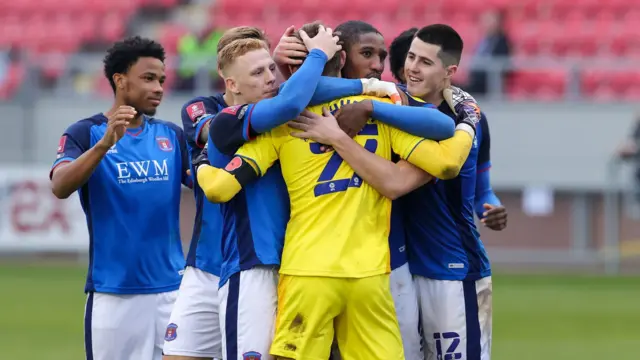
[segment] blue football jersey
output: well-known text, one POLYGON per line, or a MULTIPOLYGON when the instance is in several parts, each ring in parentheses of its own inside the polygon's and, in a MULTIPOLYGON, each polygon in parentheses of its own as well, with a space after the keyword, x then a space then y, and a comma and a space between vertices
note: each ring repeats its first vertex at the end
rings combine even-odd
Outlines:
MULTIPOLYGON (((232 200, 221 205, 223 219, 222 256, 222 267, 220 279, 220 286, 224 285, 230 276, 240 271, 249 269, 258 265, 279 265, 283 246, 286 227, 290 213, 289 197, 279 164, 275 164, 258 180, 245 186, 232 200)), ((211 165, 220 168, 224 168, 241 145, 257 134, 250 127, 250 118, 253 105, 231 106, 216 115, 212 121, 210 128, 210 144, 208 152, 211 165)))
MULTIPOLYGON (((409 264, 412 274, 440 280, 475 280, 491 275, 489 260, 474 221, 474 201, 476 182, 477 164, 479 148, 478 144, 482 138, 482 127, 478 126, 470 154, 457 177, 450 180, 440 180, 433 184, 427 184, 407 195, 402 200, 404 214, 409 264)), ((438 109, 454 117, 453 113, 444 102, 438 109)))
POLYGON ((408 260, 406 250, 406 235, 404 221, 404 215, 402 203, 402 198, 393 201, 392 205, 389 240, 390 254, 390 259, 391 271, 407 263, 408 260))
MULTIPOLYGON (((124 294, 136 294, 157 293, 175 290, 179 287, 185 262, 182 250, 179 227, 179 214, 182 185, 189 182, 186 172, 189 163, 183 131, 174 124, 144 116, 142 128, 129 129, 123 138, 108 151, 86 184, 79 189, 80 202, 85 213, 89 232, 89 264, 85 291, 124 294)), ((52 170, 61 163, 73 161, 96 144, 103 136, 107 127, 107 118, 101 113, 72 124, 63 135, 59 143, 57 158, 53 165, 52 170)))
MULTIPOLYGON (((407 263, 408 260, 406 248, 406 233, 404 225, 405 217, 404 213, 403 198, 393 200, 392 205, 390 235, 389 234, 390 258, 391 269, 393 270, 407 263)), ((422 101, 409 96, 408 106, 413 106, 435 108, 433 104, 426 103, 422 101)), ((395 162, 399 161, 400 157, 394 155, 392 159, 395 162)))
MULTIPOLYGON (((223 223, 220 205, 207 201, 200 187, 195 180, 193 187, 196 205, 196 213, 191 242, 187 257, 187 265, 203 270, 219 277, 222 264, 221 243, 223 223)), ((190 158, 193 159, 199 155, 204 145, 199 142, 199 137, 204 125, 212 119, 216 114, 227 106, 222 93, 207 97, 197 97, 187 102, 182 108, 181 116, 190 158)), ((195 169, 191 168, 191 173, 195 175, 195 169)))

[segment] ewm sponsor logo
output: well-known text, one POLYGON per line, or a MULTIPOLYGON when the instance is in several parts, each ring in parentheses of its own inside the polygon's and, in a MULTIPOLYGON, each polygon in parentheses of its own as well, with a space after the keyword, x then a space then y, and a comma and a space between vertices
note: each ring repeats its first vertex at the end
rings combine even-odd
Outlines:
POLYGON ((117 175, 118 182, 121 184, 144 183, 158 181, 168 181, 169 177, 167 159, 165 159, 160 162, 156 160, 148 160, 128 162, 120 162, 116 163, 117 175))

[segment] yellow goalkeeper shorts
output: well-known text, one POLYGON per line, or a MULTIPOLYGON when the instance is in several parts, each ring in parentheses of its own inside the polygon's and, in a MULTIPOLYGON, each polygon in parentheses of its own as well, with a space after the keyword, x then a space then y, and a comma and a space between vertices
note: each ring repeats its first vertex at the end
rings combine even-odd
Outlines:
POLYGON ((404 360, 403 347, 392 297, 390 291, 389 274, 353 279, 303 276, 281 275, 278 287, 278 307, 275 336, 271 349, 271 355, 299 360, 325 360, 329 357, 335 333, 341 355, 343 360, 404 360))

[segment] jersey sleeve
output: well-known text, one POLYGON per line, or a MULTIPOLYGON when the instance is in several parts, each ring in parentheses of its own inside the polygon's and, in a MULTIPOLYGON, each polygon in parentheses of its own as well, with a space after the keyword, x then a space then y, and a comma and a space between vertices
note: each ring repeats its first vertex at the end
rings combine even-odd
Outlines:
POLYGON ((232 155, 245 143, 251 139, 256 137, 257 133, 254 132, 249 125, 249 118, 254 107, 252 104, 245 104, 243 105, 233 106, 226 108, 214 116, 211 121, 209 135, 213 145, 222 153, 226 155, 232 155))
POLYGON ((393 152, 398 157, 405 160, 409 158, 413 150, 418 144, 424 140, 424 139, 405 132, 391 126, 387 126, 390 132, 391 144, 393 152))
POLYGON ((481 112, 480 124, 479 122, 480 130, 478 133, 480 136, 479 143, 477 167, 477 171, 480 172, 487 171, 491 167, 490 156, 490 148, 491 142, 488 123, 485 114, 481 112))
POLYGON ((181 116, 185 137, 188 144, 194 149, 199 148, 203 148, 205 144, 199 141, 200 134, 205 125, 210 122, 217 112, 217 108, 207 105, 203 98, 196 98, 184 104, 181 111, 181 116))
POLYGON ((278 148, 279 137, 274 134, 278 129, 274 129, 274 131, 259 135, 255 140, 244 144, 236 153, 236 155, 241 157, 251 163, 259 176, 263 176, 267 171, 279 157, 278 148))
POLYGON ((91 148, 90 137, 91 122, 84 120, 75 123, 68 127, 59 140, 57 151, 56 159, 53 164, 50 171, 50 179, 52 176, 53 172, 56 167, 63 163, 71 162, 81 156, 85 152, 91 148))
POLYGON ((485 210, 483 205, 486 203, 491 205, 500 206, 501 202, 493 190, 490 183, 490 172, 487 168, 487 171, 484 171, 477 174, 476 181, 475 191, 474 206, 478 218, 482 219, 485 210))
POLYGON ((450 179, 456 177, 460 171, 469 154, 472 144, 473 137, 465 131, 456 131, 453 137, 439 142, 427 139, 420 138, 406 133, 394 128, 390 128, 392 147, 393 151, 401 157, 435 177, 442 179, 450 179))

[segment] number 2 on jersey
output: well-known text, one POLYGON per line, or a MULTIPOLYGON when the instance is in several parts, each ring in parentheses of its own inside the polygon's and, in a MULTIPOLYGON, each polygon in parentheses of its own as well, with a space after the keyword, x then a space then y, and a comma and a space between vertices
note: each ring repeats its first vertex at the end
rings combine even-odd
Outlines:
MULTIPOLYGON (((362 183, 362 179, 354 172, 351 178, 339 179, 333 179, 344 160, 335 150, 320 175, 314 188, 314 194, 316 197, 328 194, 345 191, 350 187, 360 187, 362 183)), ((378 135, 377 124, 367 124, 363 130, 358 135, 378 135)), ((376 139, 368 139, 365 143, 364 148, 370 152, 375 153, 378 143, 376 139)), ((323 154, 324 152, 320 150, 321 143, 310 143, 310 151, 315 154, 323 154)))

